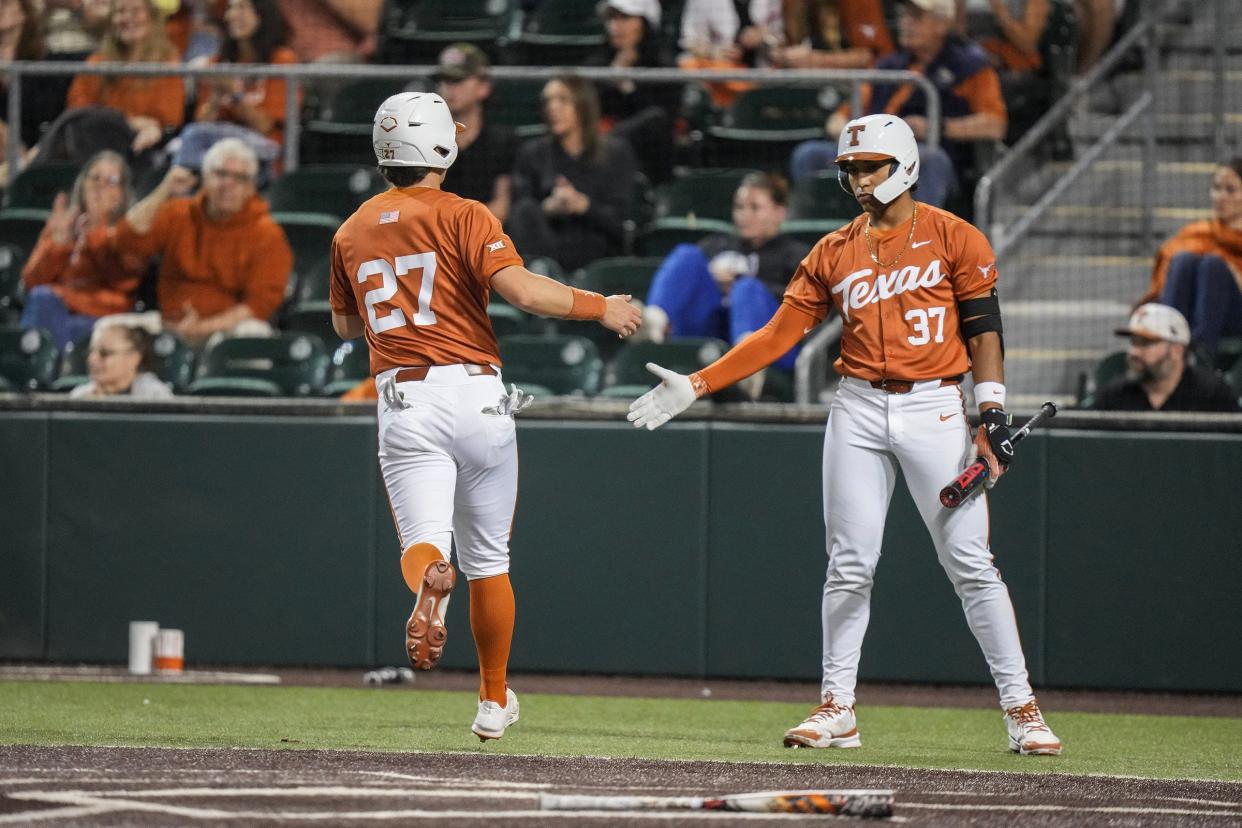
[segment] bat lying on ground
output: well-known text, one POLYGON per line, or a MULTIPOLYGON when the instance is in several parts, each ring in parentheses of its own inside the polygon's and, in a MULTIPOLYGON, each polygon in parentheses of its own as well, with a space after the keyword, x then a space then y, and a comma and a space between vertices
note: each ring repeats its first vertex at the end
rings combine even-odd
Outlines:
POLYGON ((540 810, 598 810, 621 811, 652 810, 695 810, 803 814, 827 814, 882 818, 892 816, 894 790, 824 790, 780 791, 745 793, 711 797, 616 796, 606 795, 562 795, 544 794, 540 796, 540 810))
MULTIPOLYGON (((939 495, 941 503, 947 508, 955 508, 967 499, 985 483, 990 474, 986 461, 979 457, 949 484, 942 489, 939 495)), ((1033 429, 1057 414, 1056 405, 1050 401, 1044 403, 1036 414, 1011 435, 1010 441, 1016 447, 1033 429)))

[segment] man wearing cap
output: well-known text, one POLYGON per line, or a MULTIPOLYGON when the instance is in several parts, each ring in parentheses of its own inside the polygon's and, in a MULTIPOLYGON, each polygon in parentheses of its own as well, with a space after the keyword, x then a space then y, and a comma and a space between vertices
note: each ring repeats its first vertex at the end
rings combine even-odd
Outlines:
POLYGON ((496 218, 503 222, 507 220, 511 197, 511 171, 515 157, 517 143, 515 133, 508 127, 485 122, 484 104, 493 92, 488 57, 477 47, 468 43, 456 43, 441 51, 434 77, 438 92, 448 105, 454 119, 465 128, 457 135, 458 157, 463 162, 454 171, 454 176, 446 180, 443 188, 460 196, 482 202, 496 218))
MULTIPOLYGON (((875 62, 876 69, 912 71, 926 76, 938 90, 942 117, 941 145, 933 148, 926 144, 928 125, 926 96, 921 87, 908 83, 882 83, 862 85, 862 114, 886 113, 899 115, 911 128, 919 143, 921 164, 919 194, 921 201, 942 206, 960 189, 959 176, 974 165, 974 142, 1003 140, 1008 128, 1008 113, 1002 96, 999 77, 980 45, 954 33, 956 10, 954 0, 902 0, 898 21, 899 49, 875 62)), ((791 158, 791 176, 798 181, 832 165, 837 144, 831 140, 813 140, 797 145, 791 158)), ((828 118, 827 135, 837 136, 850 116, 848 103, 828 118)))
POLYGON ((1187 365, 1185 354, 1190 341, 1190 330, 1186 318, 1175 308, 1150 302, 1135 309, 1127 326, 1115 330, 1116 335, 1129 337, 1126 374, 1098 391, 1093 407, 1097 410, 1122 411, 1194 411, 1238 412, 1238 393, 1213 372, 1187 365))

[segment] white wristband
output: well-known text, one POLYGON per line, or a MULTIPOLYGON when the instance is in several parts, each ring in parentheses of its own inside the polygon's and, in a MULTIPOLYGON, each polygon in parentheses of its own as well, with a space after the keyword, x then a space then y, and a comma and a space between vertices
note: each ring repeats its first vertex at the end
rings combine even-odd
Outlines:
POLYGON ((976 383, 974 387, 974 395, 977 406, 981 408, 984 403, 995 403, 999 404, 1001 408, 1004 408, 1006 397, 1006 388, 1002 383, 986 381, 976 383))

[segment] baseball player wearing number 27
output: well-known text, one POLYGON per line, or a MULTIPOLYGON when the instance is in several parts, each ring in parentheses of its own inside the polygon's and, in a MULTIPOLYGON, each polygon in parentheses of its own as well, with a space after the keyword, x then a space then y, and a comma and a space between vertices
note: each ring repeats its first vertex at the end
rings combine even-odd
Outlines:
POLYGON ((823 647, 821 704, 783 737, 786 747, 860 747, 855 711, 857 671, 888 506, 900 468, 998 687, 1010 749, 1021 754, 1059 754, 1062 746, 1043 719, 1030 685, 1010 596, 993 563, 989 547, 987 501, 977 497, 953 511, 941 507, 938 490, 977 455, 986 458, 995 481, 1013 457, 1003 382, 1003 352, 994 254, 981 231, 948 212, 915 201, 911 192, 919 172, 918 148, 909 126, 896 116, 879 113, 849 122, 840 136, 837 160, 842 185, 858 199, 864 214, 820 240, 800 264, 772 321, 711 365, 689 377, 649 364, 662 383, 632 404, 629 418, 636 426, 656 429, 701 397, 747 377, 787 351, 835 307, 845 325, 836 369, 844 376, 829 409, 823 456, 823 492, 828 564, 822 605, 823 647), (971 439, 960 384, 967 370, 972 372, 983 425, 971 439))
POLYGON ((506 394, 497 341, 486 311, 491 290, 522 310, 543 316, 596 321, 625 338, 637 329, 641 313, 624 297, 579 291, 528 270, 496 218, 480 203, 441 190, 441 184, 458 154, 456 125, 443 98, 433 94, 405 93, 387 98, 375 115, 372 140, 381 173, 392 187, 364 203, 336 232, 331 249, 330 297, 334 329, 344 338, 365 337, 377 388, 379 459, 401 547, 401 572, 416 601, 406 628, 406 652, 415 668, 430 669, 440 660, 446 640, 445 614, 456 577, 449 555, 455 545, 458 567, 469 581, 470 618, 481 674, 478 712, 471 729, 481 740, 498 739, 519 717, 518 699, 507 684, 507 667, 515 617, 514 595, 509 578, 509 541, 516 501, 518 468, 514 415, 531 400, 515 386, 506 394))

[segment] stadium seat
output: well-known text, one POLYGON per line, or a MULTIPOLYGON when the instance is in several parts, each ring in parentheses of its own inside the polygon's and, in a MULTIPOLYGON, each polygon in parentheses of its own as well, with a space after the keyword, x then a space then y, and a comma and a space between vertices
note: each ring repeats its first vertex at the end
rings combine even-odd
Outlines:
POLYGON ((511 24, 513 4, 510 0, 420 0, 411 7, 405 3, 406 10, 399 21, 385 32, 381 58, 387 63, 435 63, 440 51, 449 44, 460 42, 473 43, 485 50, 505 37, 511 24))
POLYGON ((542 115, 541 93, 546 81, 535 80, 495 79, 493 83, 493 92, 486 104, 486 119, 488 123, 511 127, 519 139, 534 137, 544 134, 547 130, 542 115))
POLYGON ((732 204, 734 195, 741 180, 756 170, 743 168, 708 168, 691 170, 657 187, 654 196, 654 217, 657 226, 671 226, 671 222, 689 222, 706 219, 724 222, 732 226, 732 204))
POLYGON ((334 343, 339 339, 331 323, 331 307, 329 299, 330 283, 330 259, 325 256, 314 261, 307 272, 299 274, 296 290, 291 304, 282 316, 281 329, 313 334, 326 343, 334 343))
POLYGON ((50 209, 57 194, 63 191, 67 196, 72 193, 73 185, 81 167, 77 163, 63 162, 51 162, 25 168, 14 178, 5 195, 5 206, 12 208, 50 209))
POLYGON ((815 245, 823 236, 836 230, 849 222, 843 219, 796 219, 783 222, 780 227, 780 232, 798 239, 809 245, 815 245))
POLYGON ((0 242, 14 245, 22 251, 23 257, 28 256, 33 249, 50 213, 50 210, 30 208, 8 208, 0 211, 0 242))
POLYGON ((18 245, 7 243, 0 243, 0 325, 15 322, 20 314, 21 300, 23 292, 21 277, 26 257, 25 252, 18 245))
POLYGON ((272 337, 237 337, 223 339, 208 348, 201 358, 199 376, 188 388, 190 394, 208 396, 308 396, 319 392, 326 380, 329 359, 323 343, 316 337, 298 333, 287 333, 272 337))
POLYGON ((515 335, 541 335, 548 332, 548 323, 545 319, 528 314, 508 304, 491 302, 488 306, 487 313, 492 325, 493 330, 498 338, 502 338, 515 335))
POLYGON ((621 294, 628 294, 640 300, 645 298, 653 276, 663 260, 661 257, 612 257, 595 260, 586 266, 578 281, 578 286, 585 290, 595 291, 604 295, 621 294))
POLYGON ((593 395, 598 389, 602 367, 602 363, 595 345, 587 338, 571 335, 541 336, 519 335, 503 338, 500 343, 504 380, 508 383, 515 383, 530 393, 561 395, 593 395))
POLYGON ((77 341, 66 343, 60 355, 58 373, 57 377, 51 385, 51 390, 59 392, 66 392, 89 381, 88 357, 90 334, 77 341))
POLYGON ((333 217, 340 223, 350 216, 364 201, 386 189, 386 184, 373 167, 353 164, 315 164, 300 167, 279 177, 266 192, 265 196, 273 212, 315 212, 333 217))
POLYGON ((658 381, 645 367, 648 362, 654 362, 678 373, 689 374, 699 370, 722 356, 729 348, 728 344, 721 340, 713 338, 687 338, 664 343, 646 342, 636 342, 627 344, 614 356, 605 369, 600 396, 612 398, 634 398, 651 389, 658 381))
POLYGON ((185 393, 194 379, 195 353, 190 346, 170 331, 164 331, 157 335, 152 342, 153 365, 155 374, 178 394, 185 393))
POLYGON ((543 0, 525 17, 517 41, 522 64, 529 65, 576 66, 585 64, 606 41, 604 26, 595 3, 584 0, 543 0))
POLYGON ((793 142, 824 137, 824 125, 829 112, 821 103, 824 91, 817 87, 759 86, 739 94, 721 117, 719 124, 709 126, 709 134, 715 138, 743 142, 793 142))
POLYGON ((1125 351, 1117 351, 1109 354, 1100 360, 1093 373, 1092 386, 1088 391, 1079 401, 1079 407, 1088 408, 1092 406, 1100 389, 1118 377, 1123 375, 1126 369, 1126 359, 1127 355, 1125 351))
POLYGON ((13 390, 33 391, 50 389, 56 377, 58 357, 58 351, 50 335, 43 329, 11 327, 0 329, 0 375, 13 390))
POLYGON ((796 182, 790 195, 789 216, 790 220, 827 219, 839 220, 843 224, 861 213, 861 208, 854 196, 842 188, 835 171, 823 172, 796 182))
POLYGON ((304 146, 303 161, 332 163, 351 162, 363 164, 374 163, 374 154, 369 139, 376 110, 387 97, 402 91, 405 85, 401 80, 368 78, 345 83, 320 110, 317 116, 306 123, 303 133, 304 146))
POLYGON ((332 355, 327 382, 323 390, 324 396, 338 397, 370 377, 369 350, 363 337, 341 343, 332 355))
POLYGON ((293 280, 286 291, 293 296, 300 295, 302 282, 308 280, 324 266, 320 263, 330 258, 332 239, 340 223, 324 214, 301 212, 273 212, 272 217, 282 228, 293 252, 294 260, 294 272, 299 276, 293 280))
POLYGON ((664 219, 639 234, 634 243, 634 251, 637 256, 646 257, 664 257, 679 243, 694 243, 707 236, 719 233, 732 233, 734 229, 732 223, 713 219, 679 220, 675 219, 664 219))

